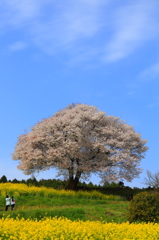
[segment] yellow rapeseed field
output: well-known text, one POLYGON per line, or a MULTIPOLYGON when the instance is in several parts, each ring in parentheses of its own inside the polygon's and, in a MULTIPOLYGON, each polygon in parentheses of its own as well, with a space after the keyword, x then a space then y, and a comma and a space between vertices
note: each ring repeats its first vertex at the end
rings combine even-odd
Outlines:
POLYGON ((58 218, 46 218, 40 221, 32 220, 17 219, 15 220, 9 217, 6 219, 0 219, 0 239, 29 240, 98 240, 126 240, 130 239, 151 240, 159 239, 159 224, 151 224, 153 223, 145 224, 129 224, 128 222, 120 224, 112 223, 107 223, 96 221, 97 222, 89 221, 84 222, 80 221, 73 221, 66 219, 62 218, 56 219, 58 218))
POLYGON ((6 194, 11 195, 17 196, 22 195, 28 196, 26 195, 36 195, 48 197, 53 197, 57 196, 61 197, 70 198, 94 198, 106 200, 112 199, 110 200, 115 200, 119 198, 118 196, 110 195, 106 195, 101 193, 97 191, 85 192, 87 191, 82 191, 74 192, 76 191, 67 190, 61 189, 63 190, 58 190, 51 188, 43 187, 27 186, 26 184, 10 183, 0 183, 0 196, 6 197, 6 194))
MULTIPOLYGON (((6 218, 2 217, 0 220, 0 240, 14 239, 15 240, 129 240, 138 240, 152 240, 159 239, 159 224, 155 224, 151 223, 130 224, 127 222, 121 224, 113 223, 115 222, 107 223, 100 221, 72 221, 68 219, 64 218, 54 218, 48 217, 43 219, 39 221, 35 218, 34 220, 30 219, 25 220, 25 219, 18 217, 14 219, 9 216, 6 218)), ((2 183, 0 186, 0 195, 4 197, 6 194, 11 195, 17 196, 24 195, 38 195, 51 197, 52 196, 59 196, 71 198, 75 197, 98 198, 108 200, 118 198, 114 196, 105 195, 95 191, 91 192, 84 192, 80 191, 78 192, 62 190, 56 190, 51 188, 28 186, 24 184, 2 183)))

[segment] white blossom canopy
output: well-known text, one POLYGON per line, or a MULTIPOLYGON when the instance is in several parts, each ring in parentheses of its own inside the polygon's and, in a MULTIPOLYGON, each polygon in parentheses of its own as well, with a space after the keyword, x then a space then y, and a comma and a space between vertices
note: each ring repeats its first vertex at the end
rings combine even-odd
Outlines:
POLYGON ((56 113, 53 116, 43 120, 32 127, 30 132, 19 136, 18 141, 13 154, 12 155, 14 160, 20 160, 18 168, 24 171, 25 174, 46 170, 52 167, 67 172, 69 177, 76 177, 79 179, 82 175, 92 173, 98 174, 102 179, 103 181, 115 181, 119 179, 125 179, 129 181, 138 176, 141 171, 140 162, 148 148, 145 145, 147 141, 142 139, 140 134, 135 132, 133 128, 117 117, 111 116, 107 116, 105 112, 99 111, 96 107, 83 104, 73 104, 56 113))

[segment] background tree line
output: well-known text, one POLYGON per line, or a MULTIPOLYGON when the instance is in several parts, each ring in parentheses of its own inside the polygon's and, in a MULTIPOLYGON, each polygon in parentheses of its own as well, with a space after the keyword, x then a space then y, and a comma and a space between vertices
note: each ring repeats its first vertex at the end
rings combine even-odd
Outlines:
MULTIPOLYGON (((142 188, 143 189, 139 188, 136 187, 132 188, 128 186, 125 186, 119 182, 117 183, 114 182, 110 183, 106 183, 102 185, 93 184, 92 182, 87 183, 85 182, 80 182, 79 181, 77 190, 81 190, 88 191, 96 190, 105 194, 109 194, 116 195, 123 197, 125 197, 126 200, 129 200, 130 196, 131 195, 135 195, 138 193, 148 191, 152 191, 153 189, 152 187, 142 188)), ((42 187, 42 186, 56 189, 67 189, 68 185, 68 181, 67 180, 53 179, 42 179, 38 180, 34 177, 30 178, 26 180, 22 179, 23 180, 18 180, 15 178, 12 180, 8 180, 6 176, 4 174, 0 179, 0 183, 8 183, 6 182, 15 183, 23 183, 29 186, 33 186, 42 187)))

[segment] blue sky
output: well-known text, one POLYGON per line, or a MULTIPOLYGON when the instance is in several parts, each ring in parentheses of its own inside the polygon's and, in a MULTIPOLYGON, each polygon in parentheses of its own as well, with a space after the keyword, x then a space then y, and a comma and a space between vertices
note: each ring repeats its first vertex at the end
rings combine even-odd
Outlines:
MULTIPOLYGON (((97 106, 101 110, 105 111, 109 115, 120 117, 129 124, 134 126, 135 130, 141 134, 143 139, 148 139, 148 144, 149 149, 141 163, 144 172, 130 183, 124 184, 134 187, 144 187, 143 182, 147 170, 154 172, 158 171, 159 154, 158 150, 159 146, 158 138, 159 130, 158 126, 159 118, 159 19, 158 11, 159 1, 155 0, 125 0, 121 1, 97 0, 58 0, 0 0, 0 67, 1 71, 0 92, 0 107, 1 113, 0 124, 1 128, 0 149, 0 177, 5 174, 8 179, 28 179, 23 173, 17 169, 18 161, 13 161, 11 157, 18 136, 42 119, 50 116, 59 110, 72 103, 84 103, 97 106)), ((36 178, 55 178, 55 172, 51 170, 40 174, 36 178)), ((100 179, 92 176, 91 181, 98 184, 100 179)))

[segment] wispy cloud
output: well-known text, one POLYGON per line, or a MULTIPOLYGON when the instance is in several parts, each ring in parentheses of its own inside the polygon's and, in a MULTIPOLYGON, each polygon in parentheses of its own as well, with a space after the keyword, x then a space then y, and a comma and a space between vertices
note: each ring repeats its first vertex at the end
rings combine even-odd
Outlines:
POLYGON ((133 52, 139 47, 147 40, 153 39, 154 37, 158 36, 158 32, 157 23, 155 18, 156 16, 156 7, 158 6, 157 1, 153 0, 151 1, 134 1, 130 4, 126 6, 122 6, 117 9, 114 13, 114 17, 112 20, 113 26, 112 24, 113 33, 109 43, 107 44, 106 49, 106 54, 105 61, 111 62, 119 60, 126 57, 133 52))
POLYGON ((147 106, 147 108, 151 109, 154 108, 158 108, 159 104, 159 95, 154 96, 151 100, 151 104, 150 102, 147 106))
POLYGON ((103 2, 104 1, 69 1, 60 6, 56 5, 53 11, 54 11, 53 17, 50 17, 48 21, 43 23, 39 22, 36 23, 36 28, 32 29, 32 33, 34 36, 34 42, 47 52, 52 54, 58 51, 70 51, 70 49, 78 53, 78 49, 79 49, 86 44, 88 49, 89 47, 88 42, 96 35, 101 28, 103 24, 100 18, 100 8, 103 2))
POLYGON ((9 50, 13 51, 17 51, 25 49, 27 46, 27 44, 25 42, 19 41, 17 42, 16 42, 12 44, 9 45, 9 50))
MULTIPOLYGON (((11 0, 1 0, 0 5, 0 26, 1 34, 6 33, 11 30, 16 30, 23 32, 28 36, 29 42, 37 46, 48 54, 57 54, 60 52, 66 52, 68 56, 82 62, 93 58, 97 61, 112 62, 119 60, 126 57, 131 54, 147 40, 149 40, 159 36, 156 17, 156 10, 158 6, 158 2, 155 0, 150 1, 146 0, 125 1, 117 5, 113 2, 109 0, 71 0, 58 2, 54 0, 11 0)), ((12 51, 14 48, 10 48, 12 51)))
POLYGON ((16 29, 19 29, 23 31, 27 32, 32 42, 48 53, 53 54, 61 50, 66 50, 76 48, 84 43, 82 41, 93 38, 97 33, 103 24, 102 20, 100 16, 100 11, 102 6, 107 4, 108 0, 79 0, 75 1, 71 0, 59 2, 48 0, 26 0, 22 1, 18 0, 2 0, 0 4, 1 9, 0 14, 0 25, 1 33, 16 29))
POLYGON ((2 32, 6 27, 9 31, 12 28, 19 28, 25 26, 23 25, 27 26, 29 24, 29 20, 30 21, 37 17, 40 12, 41 1, 40 0, 38 4, 36 0, 26 0, 22 1, 18 0, 11 0, 13 1, 7 0, 2 0, 0 3, 0 10, 1 8, 0 15, 0 25, 2 32))
POLYGON ((149 81, 154 79, 159 76, 159 62, 158 62, 154 64, 145 69, 139 74, 138 78, 145 81, 149 81))
POLYGON ((153 104, 149 104, 148 103, 147 108, 151 108, 150 109, 156 106, 156 104, 152 103, 153 104))

